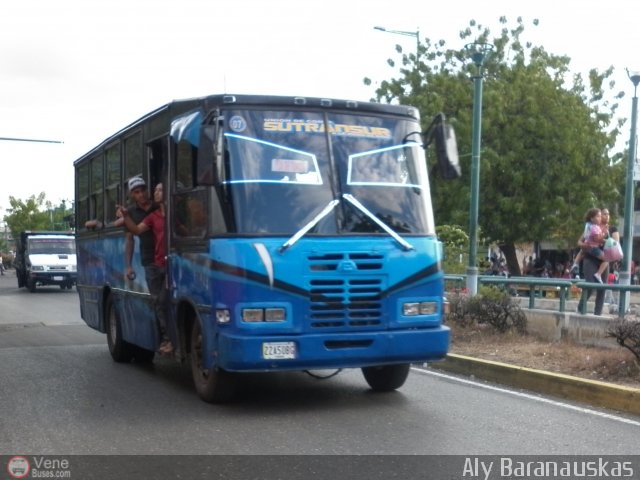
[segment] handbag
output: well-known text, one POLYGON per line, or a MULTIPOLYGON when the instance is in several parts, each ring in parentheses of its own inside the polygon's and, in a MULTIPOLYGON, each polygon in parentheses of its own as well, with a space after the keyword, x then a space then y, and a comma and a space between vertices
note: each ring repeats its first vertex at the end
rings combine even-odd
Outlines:
POLYGON ((610 237, 605 241, 604 250, 604 260, 608 262, 615 262, 621 260, 623 257, 623 252, 620 243, 611 237, 610 237))

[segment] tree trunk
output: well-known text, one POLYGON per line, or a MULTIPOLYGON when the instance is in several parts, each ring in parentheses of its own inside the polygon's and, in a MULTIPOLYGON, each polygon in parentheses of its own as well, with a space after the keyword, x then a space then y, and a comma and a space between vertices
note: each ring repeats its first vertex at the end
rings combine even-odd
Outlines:
POLYGON ((499 247, 503 253, 507 263, 508 270, 510 275, 515 276, 522 276, 521 268, 516 253, 515 245, 512 243, 509 244, 503 244, 499 245, 499 247))

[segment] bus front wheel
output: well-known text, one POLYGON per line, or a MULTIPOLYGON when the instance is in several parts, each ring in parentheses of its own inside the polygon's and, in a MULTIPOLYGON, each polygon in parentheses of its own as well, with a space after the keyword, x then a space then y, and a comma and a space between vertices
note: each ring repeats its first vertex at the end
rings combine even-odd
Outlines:
POLYGON ((107 338, 109 351, 114 361, 121 363, 127 363, 131 361, 134 356, 134 346, 125 341, 122 336, 122 327, 115 308, 114 309, 113 300, 110 295, 107 299, 105 307, 105 314, 107 338))
POLYGON ((404 384, 408 376, 410 368, 410 364, 399 364, 395 365, 390 365, 367 367, 362 368, 362 372, 367 382, 373 391, 386 392, 395 390, 404 384))
POLYGON ((153 362, 155 355, 155 351, 136 346, 134 346, 132 356, 136 363, 148 364, 153 362))
POLYGON ((222 369, 213 367, 208 369, 203 368, 203 357, 204 345, 201 325, 198 319, 194 319, 191 330, 190 343, 190 359, 192 375, 195 388, 200 398, 209 403, 224 403, 232 400, 235 393, 236 382, 233 374, 222 369))

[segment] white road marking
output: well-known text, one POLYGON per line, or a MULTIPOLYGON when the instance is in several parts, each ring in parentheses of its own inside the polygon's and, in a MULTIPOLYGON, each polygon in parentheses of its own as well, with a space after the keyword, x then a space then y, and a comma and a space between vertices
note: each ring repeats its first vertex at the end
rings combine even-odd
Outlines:
POLYGON ((593 415, 631 425, 640 427, 640 422, 630 419, 582 407, 577 406, 562 402, 526 393, 493 386, 475 381, 433 371, 417 367, 412 367, 412 370, 424 374, 449 379, 461 383, 475 386, 489 390, 495 391, 512 395, 572 410, 593 415))

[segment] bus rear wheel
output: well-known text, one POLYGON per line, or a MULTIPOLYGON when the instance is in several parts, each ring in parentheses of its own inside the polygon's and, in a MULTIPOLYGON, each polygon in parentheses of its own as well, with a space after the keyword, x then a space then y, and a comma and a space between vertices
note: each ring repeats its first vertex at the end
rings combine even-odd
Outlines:
POLYGON ((404 384, 408 376, 410 368, 410 364, 398 364, 396 365, 390 365, 367 367, 362 368, 363 375, 372 390, 379 392, 386 392, 395 390, 404 384))
POLYGON ((194 319, 191 330, 190 341, 190 359, 192 375, 195 388, 200 398, 205 401, 211 403, 225 403, 231 401, 235 395, 236 385, 236 381, 235 376, 231 373, 219 368, 213 368, 207 369, 203 368, 203 341, 202 328, 198 319, 194 319))
POLYGON ((113 300, 110 295, 107 299, 105 307, 105 315, 107 338, 108 348, 113 360, 119 363, 128 363, 134 358, 134 346, 123 340, 121 323, 113 304, 113 300))

